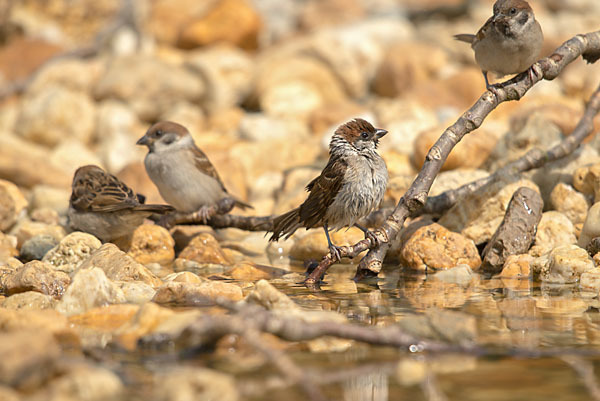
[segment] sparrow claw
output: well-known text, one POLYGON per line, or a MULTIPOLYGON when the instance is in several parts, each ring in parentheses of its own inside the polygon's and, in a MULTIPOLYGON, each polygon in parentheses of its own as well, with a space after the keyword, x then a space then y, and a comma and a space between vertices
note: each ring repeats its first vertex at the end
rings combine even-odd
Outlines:
POLYGON ((341 259, 342 258, 341 253, 341 247, 335 246, 337 245, 330 244, 329 246, 329 250, 330 256, 333 262, 334 263, 339 262, 341 259))
POLYGON ((204 224, 207 224, 211 217, 216 214, 216 211, 214 207, 210 206, 202 206, 196 213, 196 215, 200 221, 204 224))
POLYGON ((165 214, 167 215, 162 215, 156 222, 156 224, 161 226, 167 229, 168 230, 174 226, 175 225, 175 221, 174 214, 165 214))
POLYGON ((532 66, 528 68, 527 73, 531 83, 532 86, 535 83, 534 79, 537 78, 540 80, 543 79, 543 72, 537 64, 533 64, 532 66))
POLYGON ((381 243, 381 242, 375 233, 369 230, 368 230, 364 232, 365 236, 365 240, 366 239, 370 240, 373 247, 378 247, 381 243))
POLYGON ((486 89, 494 94, 497 99, 499 99, 500 95, 498 89, 495 85, 488 85, 486 88, 486 89))

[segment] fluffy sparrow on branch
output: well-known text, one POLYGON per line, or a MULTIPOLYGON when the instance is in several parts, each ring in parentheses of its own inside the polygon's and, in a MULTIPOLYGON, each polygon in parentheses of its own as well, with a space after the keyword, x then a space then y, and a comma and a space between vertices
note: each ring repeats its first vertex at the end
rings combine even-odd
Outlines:
POLYGON ((469 43, 474 50, 476 62, 482 70, 486 84, 486 89, 494 91, 494 87, 489 84, 487 75, 488 71, 496 72, 500 77, 509 74, 516 74, 528 70, 530 79, 533 79, 531 66, 538 59, 543 43, 543 35, 540 25, 536 19, 530 6, 525 0, 497 0, 493 7, 493 14, 479 30, 476 35, 468 34, 455 35, 455 39, 469 43))
POLYGON ((228 193, 216 170, 207 157, 195 144, 191 135, 185 127, 174 122, 164 121, 155 124, 149 128, 145 135, 138 140, 136 144, 147 146, 149 150, 145 158, 145 168, 150 178, 157 187, 165 201, 176 208, 178 212, 189 213, 197 212, 203 222, 207 222, 213 214, 231 210, 235 206, 245 209, 251 206, 234 197, 228 193))
POLYGON ((138 194, 114 176, 107 173, 99 167, 94 165, 87 165, 77 169, 74 175, 68 213, 69 224, 72 229, 93 234, 104 242, 129 235, 148 217, 153 213, 162 214, 174 211, 173 207, 166 205, 145 205, 143 196, 138 194))
POLYGON ((321 174, 309 183, 306 188, 309 193, 308 198, 301 206, 275 218, 273 234, 269 240, 276 241, 283 236, 287 239, 299 228, 323 227, 328 241, 330 255, 334 261, 338 261, 341 257, 339 248, 332 243, 329 234, 329 230, 338 230, 343 227, 357 226, 365 233, 365 237, 377 243, 377 238, 372 232, 356 224, 359 219, 367 215, 379 206, 383 198, 388 180, 388 172, 384 161, 376 151, 379 139, 386 134, 386 130, 374 128, 369 122, 357 118, 338 127, 331 140, 329 147, 329 161, 321 174))

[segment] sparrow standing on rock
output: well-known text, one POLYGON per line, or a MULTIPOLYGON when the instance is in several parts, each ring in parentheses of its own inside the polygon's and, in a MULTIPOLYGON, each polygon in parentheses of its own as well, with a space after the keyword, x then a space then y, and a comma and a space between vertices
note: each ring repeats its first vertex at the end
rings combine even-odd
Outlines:
POLYGON ((339 248, 332 243, 329 234, 329 230, 338 230, 344 227, 356 226, 365 233, 365 237, 377 242, 375 234, 355 223, 361 218, 367 215, 381 204, 388 181, 388 174, 385 162, 376 151, 379 139, 385 135, 388 131, 374 128, 368 121, 357 118, 338 127, 331 140, 329 147, 329 161, 321 174, 309 183, 306 188, 310 195, 301 206, 275 218, 271 241, 277 241, 282 235, 287 239, 299 228, 323 227, 328 241, 330 256, 337 262, 341 257, 339 248))
POLYGON ((488 71, 492 71, 501 76, 520 73, 528 69, 531 80, 533 72, 530 68, 539 56, 543 42, 543 35, 540 25, 536 19, 530 6, 525 0, 497 0, 493 7, 493 14, 480 29, 476 35, 468 34, 455 35, 455 39, 470 43, 475 53, 475 58, 483 73, 486 84, 486 89, 493 91, 493 86, 489 84, 487 76, 488 71))
POLYGON ((173 122, 165 121, 157 123, 150 127, 144 136, 137 141, 137 145, 146 145, 149 150, 145 158, 145 168, 150 178, 157 187, 162 197, 180 212, 189 213, 198 212, 204 222, 208 221, 213 214, 223 210, 230 210, 234 205, 243 209, 252 207, 228 193, 216 170, 205 154, 196 146, 190 133, 184 126, 173 122))
POLYGON ((174 211, 173 207, 166 205, 145 205, 143 196, 138 194, 113 175, 107 173, 99 167, 94 165, 87 165, 77 169, 74 175, 68 213, 69 225, 72 229, 93 234, 104 242, 130 235, 148 217, 153 213, 162 214, 174 211))

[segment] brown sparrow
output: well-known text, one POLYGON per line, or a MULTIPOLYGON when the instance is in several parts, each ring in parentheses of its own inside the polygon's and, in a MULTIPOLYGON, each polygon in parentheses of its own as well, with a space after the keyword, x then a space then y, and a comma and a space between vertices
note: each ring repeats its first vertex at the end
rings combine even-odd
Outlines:
POLYGON ((300 227, 310 228, 320 226, 324 228, 328 243, 331 257, 335 260, 340 260, 340 249, 332 243, 329 234, 329 229, 338 230, 343 227, 357 226, 364 232, 366 237, 376 241, 376 237, 368 230, 355 223, 379 206, 383 198, 388 180, 388 174, 385 162, 376 151, 379 139, 388 132, 382 129, 376 129, 367 121, 357 118, 338 127, 331 140, 329 147, 329 161, 319 176, 312 180, 306 187, 310 194, 301 206, 275 218, 271 241, 277 241, 282 235, 287 239, 300 227))
POLYGON ((228 193, 216 170, 205 154, 196 146, 190 133, 184 126, 173 122, 164 121, 157 123, 150 127, 144 136, 137 141, 137 145, 146 145, 149 150, 145 158, 145 167, 150 179, 154 182, 165 201, 175 207, 178 211, 187 213, 198 212, 201 218, 206 222, 212 214, 223 209, 223 203, 230 204, 225 210, 230 209, 235 206, 245 209, 251 206, 239 200, 228 193))
POLYGON ((87 165, 77 169, 74 175, 68 213, 69 226, 74 230, 86 232, 94 235, 105 242, 129 235, 148 217, 153 213, 162 214, 174 211, 173 207, 166 205, 145 205, 143 196, 138 194, 113 175, 107 173, 99 167, 94 165, 87 165))
MULTIPOLYGON (((543 43, 543 35, 540 25, 536 19, 532 10, 528 3, 523 0, 497 0, 493 7, 493 14, 480 29, 476 35, 466 34, 455 35, 455 39, 469 43, 474 50, 476 61, 482 70, 488 91, 493 88, 489 83, 487 76, 488 71, 492 71, 501 76, 520 73, 528 69, 538 59, 543 43)), ((530 79, 533 71, 529 69, 530 79)))

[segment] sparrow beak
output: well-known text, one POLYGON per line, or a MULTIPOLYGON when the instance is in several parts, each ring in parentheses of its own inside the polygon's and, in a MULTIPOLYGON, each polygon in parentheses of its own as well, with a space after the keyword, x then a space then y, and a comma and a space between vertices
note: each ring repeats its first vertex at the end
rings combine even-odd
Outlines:
POLYGON ((375 133, 375 137, 376 135, 377 139, 379 139, 386 135, 388 132, 387 130, 381 129, 377 129, 375 133))
POLYGON ((148 145, 149 143, 149 138, 145 135, 139 139, 136 143, 136 145, 148 145))

